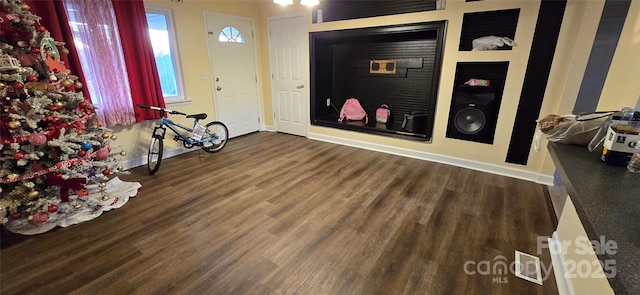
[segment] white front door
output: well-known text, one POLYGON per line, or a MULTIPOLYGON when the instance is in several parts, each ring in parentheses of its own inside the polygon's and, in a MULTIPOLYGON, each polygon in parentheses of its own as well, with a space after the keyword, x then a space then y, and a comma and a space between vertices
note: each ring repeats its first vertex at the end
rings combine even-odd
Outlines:
POLYGON ((272 79, 272 98, 274 110, 274 123, 276 131, 303 136, 307 135, 309 120, 309 58, 307 25, 305 17, 274 19, 269 20, 270 40, 270 56, 272 79))
POLYGON ((206 19, 210 66, 213 77, 214 97, 217 119, 222 122, 228 127, 230 137, 235 137, 260 130, 259 115, 259 107, 253 31, 253 21, 246 19, 214 13, 206 13, 206 19))

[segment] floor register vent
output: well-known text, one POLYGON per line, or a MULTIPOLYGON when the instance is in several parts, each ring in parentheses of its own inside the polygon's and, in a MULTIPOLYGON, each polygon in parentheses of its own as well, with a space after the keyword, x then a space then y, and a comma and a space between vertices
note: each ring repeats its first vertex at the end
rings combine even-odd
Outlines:
POLYGON ((533 282, 537 284, 542 285, 542 278, 541 273, 540 260, 538 257, 525 253, 516 250, 515 253, 515 273, 516 277, 518 277, 528 281, 533 282))

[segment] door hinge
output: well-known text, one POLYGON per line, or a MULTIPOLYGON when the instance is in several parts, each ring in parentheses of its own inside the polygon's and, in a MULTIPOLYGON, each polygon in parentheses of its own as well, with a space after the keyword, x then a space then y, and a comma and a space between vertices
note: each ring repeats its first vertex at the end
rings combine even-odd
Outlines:
POLYGON ((260 124, 261 123, 260 118, 259 116, 258 118, 258 123, 260 124))
POLYGON ((276 113, 274 111, 273 116, 275 119, 276 117, 276 113))

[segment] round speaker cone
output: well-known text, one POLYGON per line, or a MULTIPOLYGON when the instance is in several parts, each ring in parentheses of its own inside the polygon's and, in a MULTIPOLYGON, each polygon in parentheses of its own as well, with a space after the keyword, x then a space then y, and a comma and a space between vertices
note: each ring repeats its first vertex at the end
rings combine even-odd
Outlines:
POLYGON ((455 126, 458 131, 467 134, 474 134, 482 130, 486 122, 484 114, 480 110, 472 107, 468 107, 461 110, 456 114, 455 119, 455 126))

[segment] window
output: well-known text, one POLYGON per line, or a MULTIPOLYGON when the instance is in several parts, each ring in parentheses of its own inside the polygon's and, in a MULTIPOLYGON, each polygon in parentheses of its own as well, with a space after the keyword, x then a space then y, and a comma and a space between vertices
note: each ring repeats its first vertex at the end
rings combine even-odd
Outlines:
POLYGON ((240 43, 245 43, 243 35, 239 32, 239 30, 234 27, 224 27, 218 37, 219 42, 240 43))
POLYGON ((69 20, 70 27, 86 81, 86 86, 94 105, 97 106, 96 113, 101 123, 107 126, 132 124, 136 121, 133 106, 129 81, 127 77, 127 72, 113 7, 111 1, 96 1, 88 2, 81 0, 65 0, 64 4, 69 20))
POLYGON ((165 103, 179 102, 185 100, 182 76, 178 53, 178 49, 175 36, 175 29, 172 14, 170 10, 155 8, 146 8, 146 14, 150 36, 157 66, 163 95, 165 99, 165 103))

